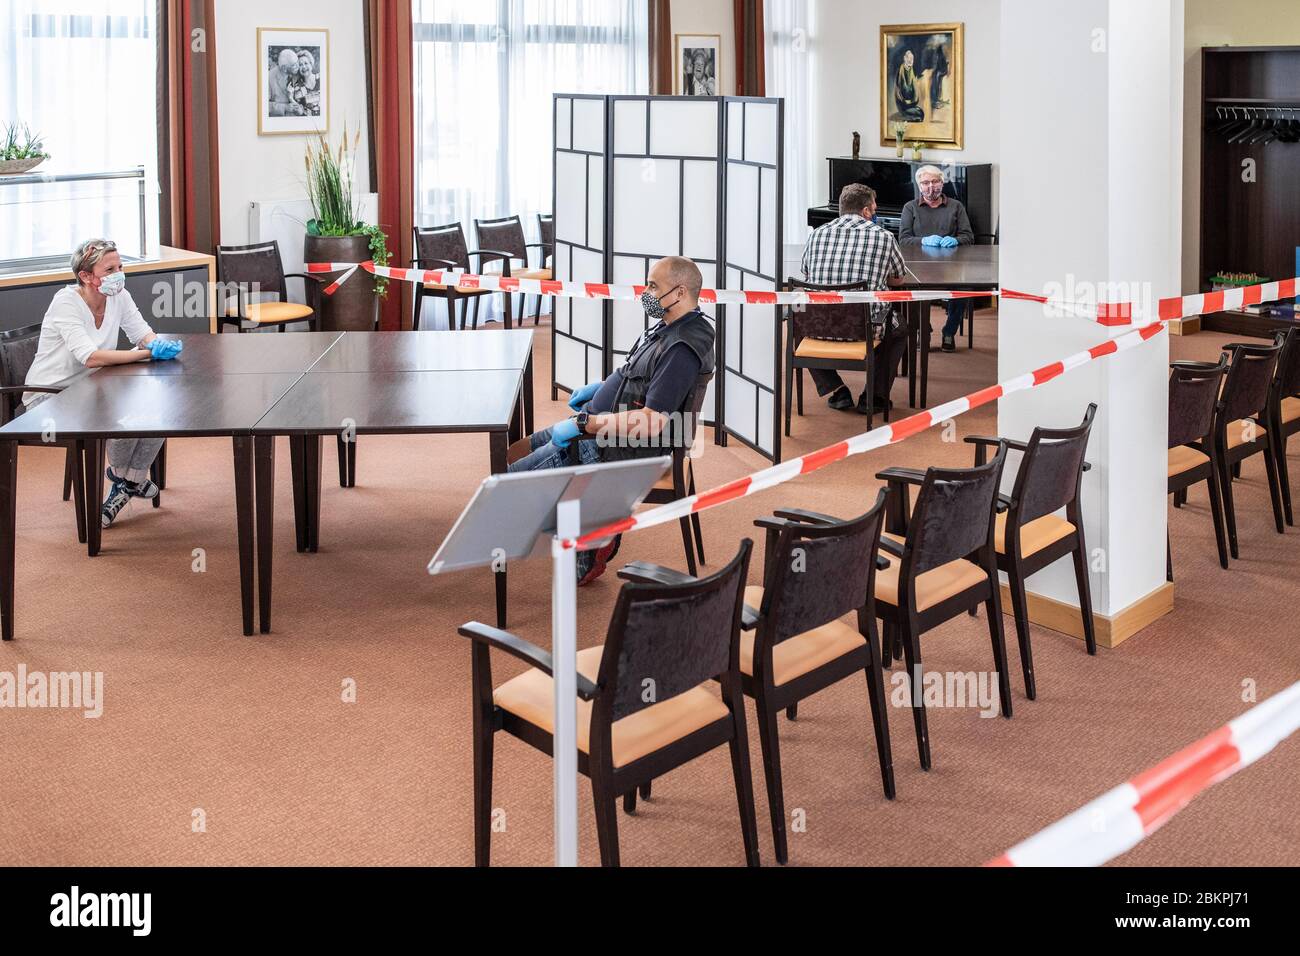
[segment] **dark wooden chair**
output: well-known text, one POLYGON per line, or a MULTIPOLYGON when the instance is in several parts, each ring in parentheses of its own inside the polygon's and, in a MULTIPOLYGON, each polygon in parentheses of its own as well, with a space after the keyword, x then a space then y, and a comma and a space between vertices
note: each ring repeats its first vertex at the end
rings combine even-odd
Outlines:
POLYGON ((889 483, 888 524, 891 530, 881 535, 881 554, 892 562, 889 567, 876 570, 874 611, 883 620, 882 665, 889 666, 894 645, 901 642, 912 689, 911 703, 922 769, 931 769, 931 755, 922 689, 921 634, 985 603, 998 680, 1002 716, 1009 718, 1012 712, 994 538, 999 483, 1006 456, 1006 445, 1000 442, 994 459, 970 469, 929 469, 889 468, 876 476, 889 483), (911 485, 919 486, 915 509, 908 519, 908 492, 911 485))
MULTIPOLYGON (((1175 508, 1185 503, 1188 489, 1203 481, 1207 485, 1220 564, 1225 570, 1230 566, 1224 526, 1223 506, 1218 478, 1218 447, 1213 437, 1215 413, 1227 366, 1226 353, 1217 364, 1186 361, 1172 362, 1169 382, 1168 431, 1168 494, 1173 495, 1175 508)), ((1167 580, 1173 580, 1171 539, 1167 531, 1167 580)))
MULTIPOLYGON (((875 394, 874 353, 878 348, 896 351, 905 333, 884 322, 884 336, 879 344, 874 342, 874 327, 883 324, 872 321, 872 303, 843 303, 783 307, 783 319, 786 324, 785 347, 785 435, 790 436, 792 403, 797 401, 798 415, 803 416, 803 370, 812 369, 865 372, 866 378, 866 394, 874 401, 875 394)), ((785 282, 785 291, 870 291, 864 283, 821 285, 790 279, 785 282)), ((874 411, 869 408, 867 418, 868 431, 873 425, 874 411)), ((888 405, 884 413, 884 421, 889 422, 888 405)))
POLYGON ((1294 527, 1289 471, 1286 455, 1288 438, 1300 430, 1300 328, 1291 328, 1280 334, 1282 348, 1269 400, 1269 431, 1275 437, 1274 450, 1282 493, 1286 524, 1294 527))
MULTIPOLYGON (((542 277, 551 280, 554 276, 554 255, 555 251, 554 234, 554 219, 553 214, 537 214, 539 246, 539 269, 546 274, 542 277)), ((543 296, 537 296, 536 309, 534 313, 535 326, 540 324, 541 307, 543 296)), ((552 305, 553 309, 554 298, 552 295, 552 305)))
MULTIPOLYGON (((468 250, 461 223, 455 222, 446 225, 414 228, 413 248, 416 256, 411 262, 411 267, 420 270, 455 270, 474 273, 482 267, 471 268, 470 256, 481 256, 482 250, 468 250)), ((478 299, 483 296, 497 294, 493 289, 460 289, 453 284, 437 283, 421 283, 415 288, 412 330, 422 331, 422 309, 425 298, 441 298, 447 302, 448 329, 465 329, 470 302, 474 302, 473 329, 478 327, 478 299), (456 315, 456 307, 459 303, 460 309, 459 321, 456 315)))
POLYGON ((888 701, 884 689, 875 618, 875 581, 878 551, 887 493, 881 490, 873 507, 860 517, 844 520, 797 509, 780 510, 754 522, 766 531, 763 586, 746 588, 741 657, 742 687, 755 700, 777 862, 786 863, 788 854, 777 715, 782 711, 795 720, 798 702, 842 680, 865 673, 884 795, 893 800, 895 788, 888 724, 888 701), (855 625, 844 622, 843 616, 856 614, 855 625))
MULTIPOLYGON (((520 216, 511 216, 492 219, 474 219, 477 242, 484 252, 482 269, 487 273, 526 279, 549 280, 554 273, 549 268, 528 268, 528 248, 539 248, 544 256, 547 251, 543 243, 526 243, 520 216)), ((511 294, 506 293, 504 302, 505 310, 505 325, 507 329, 512 327, 512 305, 511 294)), ((526 295, 521 294, 518 321, 522 327, 526 295)))
MULTIPOLYGON (((708 578, 680 577, 680 583, 665 585, 640 578, 634 570, 619 574, 636 582, 621 587, 603 647, 586 648, 577 655, 578 769, 591 779, 602 866, 618 866, 617 800, 695 758, 725 744, 730 748, 746 861, 755 867, 759 862, 755 814, 740 671, 743 592, 752 545, 746 538, 730 563, 708 578), (720 680, 721 694, 711 683, 720 680)), ((472 641, 475 862, 481 867, 489 864, 492 818, 492 772, 495 734, 503 730, 546 754, 552 753, 554 693, 551 654, 515 635, 474 621, 458 630, 472 641), (492 647, 532 665, 528 671, 494 688, 489 653, 492 647)))
MULTIPOLYGON (((670 503, 696 493, 693 469, 697 430, 708 388, 714 373, 703 373, 697 377, 696 384, 686 397, 675 418, 670 420, 669 431, 661 434, 658 447, 666 454, 671 454, 672 466, 669 472, 652 487, 643 500, 643 504, 656 505, 670 503), (675 431, 680 424, 682 431, 675 431)), ((692 576, 697 573, 697 562, 702 565, 705 561, 699 513, 694 513, 679 519, 688 571, 692 576)), ((526 436, 509 448, 507 460, 513 463, 531 450, 526 436)), ((580 463, 576 442, 569 445, 569 460, 574 466, 580 463)), ((597 441, 600 435, 579 436, 578 441, 597 441)))
POLYGON ((1067 556, 1072 556, 1087 654, 1096 655, 1096 645, 1084 531, 1079 497, 1083 473, 1091 467, 1084 459, 1097 406, 1090 403, 1080 426, 1064 429, 1035 428, 1028 442, 979 436, 966 437, 965 442, 975 444, 975 465, 985 465, 988 448, 1002 445, 1023 453, 1011 496, 999 496, 1003 508, 995 517, 994 546, 998 568, 1007 573, 1028 700, 1036 700, 1036 684, 1032 657, 1025 582, 1028 577, 1067 556), (1064 518, 1055 513, 1063 509, 1067 512, 1064 518))
POLYGON ((1222 350, 1230 355, 1229 364, 1215 414, 1213 434, 1220 487, 1223 499, 1230 555, 1235 560, 1239 555, 1234 498, 1232 483, 1234 474, 1239 476, 1242 462, 1257 454, 1263 456, 1277 532, 1282 535, 1285 531, 1280 483, 1270 435, 1267 430, 1269 397, 1282 347, 1280 343, 1266 346, 1229 342, 1222 350))
MULTIPOLYGON (((22 403, 22 395, 26 392, 57 394, 67 386, 56 382, 46 386, 24 384, 38 350, 41 327, 40 323, 28 326, 0 332, 0 425, 6 424, 26 411, 22 403)), ((78 541, 86 543, 86 506, 83 464, 84 446, 75 440, 59 440, 56 432, 54 441, 23 440, 17 444, 38 447, 61 447, 65 449, 65 465, 63 501, 73 497, 78 541)))
MULTIPOLYGON (((964 328, 968 341, 968 350, 973 350, 974 315, 978 307, 987 300, 981 298, 971 298, 966 300, 964 314, 962 320, 962 325, 958 330, 959 336, 964 328)), ((974 245, 999 245, 1000 224, 993 233, 974 233, 974 245)), ((990 298, 987 302, 992 303, 994 299, 990 298)))
POLYGON ((225 300, 218 303, 218 332, 223 332, 226 326, 233 325, 238 333, 245 331, 245 322, 252 328, 276 327, 283 333, 289 323, 305 322, 311 331, 319 330, 320 292, 324 283, 321 277, 309 274, 285 274, 277 240, 267 242, 240 246, 218 246, 216 250, 218 281, 225 300), (307 304, 289 302, 286 280, 290 278, 302 279, 307 304), (261 295, 278 295, 276 301, 262 301, 261 295), (233 299, 227 294, 234 289, 233 299))

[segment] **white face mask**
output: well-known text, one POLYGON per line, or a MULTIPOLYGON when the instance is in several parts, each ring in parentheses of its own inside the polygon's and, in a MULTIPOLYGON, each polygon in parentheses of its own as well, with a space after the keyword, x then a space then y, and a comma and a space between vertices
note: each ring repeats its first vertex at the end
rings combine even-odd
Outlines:
POLYGON ((124 290, 126 278, 125 273, 121 272, 107 274, 102 280, 99 289, 100 293, 106 296, 114 296, 124 290))

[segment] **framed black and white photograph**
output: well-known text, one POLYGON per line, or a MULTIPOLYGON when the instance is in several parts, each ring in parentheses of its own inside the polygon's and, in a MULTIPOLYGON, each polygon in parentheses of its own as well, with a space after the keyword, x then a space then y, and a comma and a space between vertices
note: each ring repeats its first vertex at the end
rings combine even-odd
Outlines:
POLYGON ((327 133, 329 126, 329 42, 328 29, 259 28, 257 32, 259 135, 327 133))
POLYGON ((675 34, 676 75, 673 89, 676 95, 699 96, 720 96, 720 35, 675 34))

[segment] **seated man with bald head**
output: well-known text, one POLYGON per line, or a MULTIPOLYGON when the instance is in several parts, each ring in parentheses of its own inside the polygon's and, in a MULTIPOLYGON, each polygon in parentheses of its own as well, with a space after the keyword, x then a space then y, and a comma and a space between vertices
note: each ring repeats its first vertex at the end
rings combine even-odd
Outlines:
MULTIPOLYGON (((624 364, 603 381, 590 383, 575 391, 568 402, 576 414, 528 437, 528 452, 508 467, 513 472, 562 467, 576 463, 570 457, 570 443, 580 435, 598 436, 598 440, 577 442, 577 459, 584 464, 665 455, 665 441, 660 438, 693 390, 700 375, 714 372, 714 328, 710 318, 699 310, 698 302, 703 280, 699 268, 687 257, 665 257, 651 268, 641 303, 652 324, 631 350, 624 364)), ((618 547, 617 537, 606 548, 578 553, 579 585, 585 585, 600 575, 618 547)))

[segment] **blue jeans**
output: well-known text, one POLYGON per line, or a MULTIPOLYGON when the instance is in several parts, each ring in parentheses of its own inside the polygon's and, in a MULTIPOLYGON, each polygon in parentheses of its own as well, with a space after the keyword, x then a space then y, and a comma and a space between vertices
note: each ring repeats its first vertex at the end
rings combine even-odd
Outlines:
MULTIPOLYGON (((942 331, 942 336, 946 338, 955 337, 966 312, 970 300, 958 299, 960 300, 947 300, 945 304, 947 315, 947 319, 942 331)), ((930 330, 927 308, 927 335, 930 330)))
POLYGON ((585 464, 595 464, 601 462, 598 443, 590 440, 578 442, 577 463, 570 459, 572 445, 568 448, 559 448, 551 443, 551 429, 547 428, 536 432, 529 436, 530 447, 532 450, 529 454, 508 466, 508 471, 512 473, 566 467, 576 463, 585 464))
MULTIPOLYGON (((536 431, 528 437, 532 452, 508 466, 508 472, 514 473, 565 467, 575 463, 571 460, 572 442, 568 448, 560 448, 551 443, 551 428, 536 431)), ((595 464, 601 461, 599 447, 595 440, 577 442, 577 459, 582 465, 595 464)), ((587 574, 593 564, 593 550, 579 550, 576 555, 576 568, 579 581, 587 574)))

